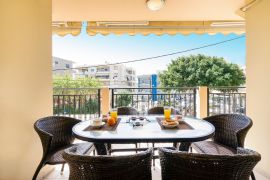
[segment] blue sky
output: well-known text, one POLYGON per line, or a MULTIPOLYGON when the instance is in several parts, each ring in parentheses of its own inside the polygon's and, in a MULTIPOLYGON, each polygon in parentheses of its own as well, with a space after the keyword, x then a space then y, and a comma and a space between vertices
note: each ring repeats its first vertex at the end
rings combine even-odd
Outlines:
MULTIPOLYGON (((106 62, 111 63, 119 62, 142 58, 165 54, 188 49, 233 38, 237 37, 239 36, 234 34, 224 35, 220 34, 214 35, 206 35, 208 34, 200 35, 192 34, 187 36, 179 35, 172 36, 168 35, 157 36, 152 34, 147 36, 139 35, 134 36, 124 35, 119 36, 111 34, 106 36, 101 35, 91 36, 87 35, 84 28, 82 32, 79 36, 74 37, 70 35, 63 37, 57 35, 53 35, 53 56, 71 60, 75 62, 79 65, 85 65, 83 64, 91 65, 102 64, 106 62)), ((164 70, 171 61, 179 56, 194 54, 204 54, 212 56, 224 57, 229 62, 235 63, 244 66, 246 61, 245 38, 242 38, 237 40, 213 47, 198 50, 182 54, 146 61, 126 64, 126 66, 130 66, 136 69, 137 74, 150 74, 155 73, 160 70, 164 70)))

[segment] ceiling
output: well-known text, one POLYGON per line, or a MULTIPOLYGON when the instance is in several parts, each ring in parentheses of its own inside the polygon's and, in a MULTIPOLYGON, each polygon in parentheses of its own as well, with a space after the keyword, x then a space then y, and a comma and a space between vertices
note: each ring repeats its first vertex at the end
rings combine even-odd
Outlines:
POLYGON ((145 0, 52 0, 53 4, 52 13, 53 21, 196 21, 219 20, 242 20, 244 19, 235 13, 245 4, 245 0, 166 0, 165 6, 158 11, 151 11, 146 7, 145 0))

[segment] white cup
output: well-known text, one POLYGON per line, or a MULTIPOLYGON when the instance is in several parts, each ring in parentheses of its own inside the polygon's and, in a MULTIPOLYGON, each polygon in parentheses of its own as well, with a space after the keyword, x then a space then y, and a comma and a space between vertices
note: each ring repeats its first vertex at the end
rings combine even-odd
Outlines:
POLYGON ((100 126, 102 123, 102 119, 94 119, 93 121, 93 125, 96 126, 100 126))

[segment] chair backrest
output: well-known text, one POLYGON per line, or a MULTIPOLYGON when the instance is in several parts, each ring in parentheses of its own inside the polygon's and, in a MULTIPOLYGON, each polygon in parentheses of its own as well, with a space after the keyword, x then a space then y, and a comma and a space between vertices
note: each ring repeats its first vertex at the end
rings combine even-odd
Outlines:
POLYGON ((40 119, 35 122, 34 127, 37 133, 38 133, 42 143, 43 148, 43 152, 46 154, 51 152, 58 148, 68 145, 72 143, 74 139, 74 137, 72 134, 72 127, 76 124, 80 122, 80 120, 73 118, 69 117, 55 116, 48 116, 50 117, 45 117, 40 119))
POLYGON ((129 107, 118 107, 117 110, 118 115, 137 115, 138 113, 138 112, 135 108, 129 107))
POLYGON ((244 143, 246 135, 249 129, 251 128, 252 124, 252 120, 248 117, 244 115, 238 114, 222 114, 218 115, 210 116, 203 119, 207 121, 214 125, 215 129, 215 134, 213 138, 213 140, 217 142, 225 145, 235 149, 238 147, 244 147, 244 143))
POLYGON ((166 149, 161 147, 159 150, 160 158, 162 173, 162 180, 182 179, 195 180, 234 180, 238 179, 244 180, 248 180, 251 173, 256 164, 260 161, 261 157, 257 152, 251 150, 240 148, 238 149, 238 153, 234 155, 217 155, 201 154, 197 154, 166 149))
POLYGON ((65 150, 65 152, 63 156, 66 161, 69 164, 70 170, 69 180, 101 180, 105 179, 116 180, 137 180, 141 179, 146 180, 151 180, 152 177, 151 172, 151 167, 152 149, 147 149, 149 150, 134 155, 116 156, 90 156, 82 155, 77 152, 77 147, 75 146, 65 150))
MULTIPOLYGON (((153 115, 157 114, 155 115, 160 115, 164 114, 164 107, 158 106, 159 107, 154 107, 149 109, 148 112, 148 114, 153 114, 153 115)), ((177 115, 180 114, 176 109, 172 108, 171 109, 171 114, 177 115)))

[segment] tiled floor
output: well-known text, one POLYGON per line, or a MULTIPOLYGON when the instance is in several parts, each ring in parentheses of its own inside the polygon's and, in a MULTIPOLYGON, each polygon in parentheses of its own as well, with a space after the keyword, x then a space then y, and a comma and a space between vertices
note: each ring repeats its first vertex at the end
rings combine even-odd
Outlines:
MULTIPOLYGON (((62 165, 56 165, 58 166, 54 166, 54 168, 51 173, 50 173, 43 177, 38 177, 39 180, 68 180, 69 174, 69 169, 68 165, 65 165, 65 168, 63 174, 60 173, 62 165)), ((155 180, 161 180, 161 170, 159 160, 156 160, 156 163, 155 168, 152 168, 152 179, 155 180)), ((268 180, 268 179, 259 174, 255 172, 256 179, 259 180, 268 180)), ((128 153, 120 153, 116 154, 115 152, 115 155, 123 155, 128 153)), ((168 144, 162 144, 162 146, 168 146, 168 144)), ((148 145, 144 144, 142 146, 146 147, 148 145)), ((116 147, 119 148, 119 147, 120 146, 116 147)), ((160 144, 159 145, 160 147, 160 144)), ((125 146, 126 148, 126 145, 125 146)))

